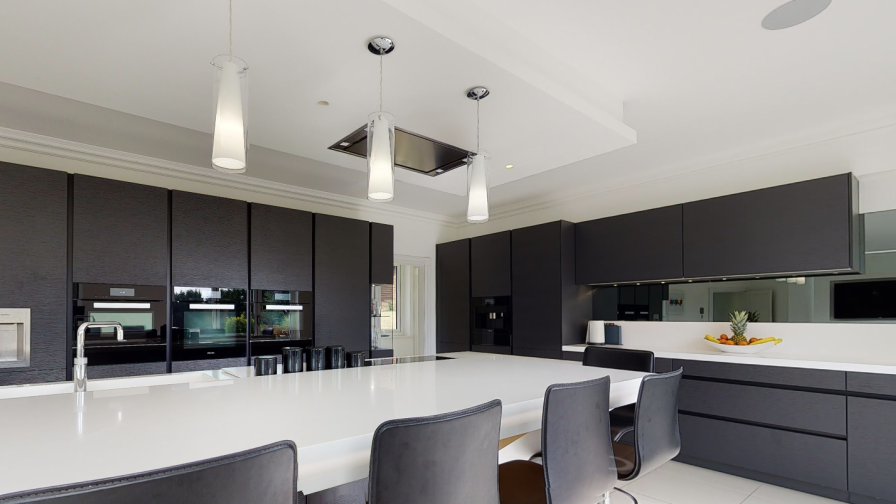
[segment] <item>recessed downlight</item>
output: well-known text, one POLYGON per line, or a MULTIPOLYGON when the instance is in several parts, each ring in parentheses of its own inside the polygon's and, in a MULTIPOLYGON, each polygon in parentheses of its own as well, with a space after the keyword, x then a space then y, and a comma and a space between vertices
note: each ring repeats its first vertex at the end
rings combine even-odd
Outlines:
POLYGON ((512 164, 508 164, 504 167, 507 169, 511 169, 515 166, 512 164))
POLYGON ((329 106, 329 102, 324 100, 322 100, 317 102, 317 104, 320 106, 325 107, 329 106))
POLYGON ((815 17, 830 6, 832 0, 790 0, 790 1, 778 7, 763 18, 762 23, 762 27, 768 30, 779 30, 789 28, 805 22, 815 17))

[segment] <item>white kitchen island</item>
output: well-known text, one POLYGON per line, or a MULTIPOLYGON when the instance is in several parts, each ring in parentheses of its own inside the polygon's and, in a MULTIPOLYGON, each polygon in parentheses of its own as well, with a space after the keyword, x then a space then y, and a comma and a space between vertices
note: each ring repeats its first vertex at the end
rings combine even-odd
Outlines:
POLYGON ((496 355, 462 353, 453 355, 457 359, 170 385, 85 393, 80 402, 74 393, 0 400, 0 431, 3 435, 0 453, 0 494, 129 474, 219 456, 282 440, 292 440, 298 447, 299 476, 298 489, 308 494, 367 477, 370 445, 374 429, 384 421, 396 418, 437 414, 465 408, 497 398, 503 402, 502 439, 540 429, 544 389, 553 384, 611 376, 611 407, 635 402, 643 373, 588 367, 572 362, 496 355))

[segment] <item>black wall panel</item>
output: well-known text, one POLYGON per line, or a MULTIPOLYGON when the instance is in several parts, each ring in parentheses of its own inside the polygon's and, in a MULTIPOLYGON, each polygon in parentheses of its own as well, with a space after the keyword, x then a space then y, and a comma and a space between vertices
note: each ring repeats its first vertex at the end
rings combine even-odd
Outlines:
POLYGON ((379 223, 372 223, 370 225, 370 282, 373 284, 393 284, 394 255, 394 231, 393 226, 379 223))
POLYGON ((251 289, 312 291, 313 266, 312 255, 313 251, 312 216, 310 212, 251 203, 251 289))
POLYGON ((199 194, 177 191, 172 192, 172 279, 174 286, 247 288, 248 264, 248 214, 246 202, 199 194))
POLYGON ((470 284, 470 239, 465 239, 436 245, 436 295, 437 309, 436 320, 437 352, 469 351, 471 343, 471 307, 470 284))
POLYGON ((320 214, 314 214, 315 228, 315 267, 314 299, 315 317, 315 344, 319 346, 342 345, 349 351, 370 351, 370 298, 371 292, 369 262, 369 222, 320 214))
POLYGON ((863 263, 855 245, 863 236, 856 218, 858 207, 853 195, 855 181, 850 173, 814 180, 779 186, 684 204, 684 275, 690 278, 786 273, 861 270, 863 263))
POLYGON ((682 278, 682 205, 661 208, 577 223, 576 228, 576 281, 580 284, 602 284, 620 282, 656 281, 682 278))
POLYGON ((511 231, 506 231, 483 236, 475 237, 470 240, 470 269, 472 297, 511 296, 511 231))
POLYGON ((74 178, 73 219, 73 282, 149 285, 166 285, 168 261, 168 193, 167 189, 76 174, 74 178))
POLYGON ((0 308, 31 308, 31 364, 29 368, 0 368, 0 384, 24 383, 21 378, 27 376, 27 382, 55 381, 64 376, 66 356, 66 338, 67 280, 66 276, 68 176, 64 172, 28 167, 0 162, 0 264, 0 308))

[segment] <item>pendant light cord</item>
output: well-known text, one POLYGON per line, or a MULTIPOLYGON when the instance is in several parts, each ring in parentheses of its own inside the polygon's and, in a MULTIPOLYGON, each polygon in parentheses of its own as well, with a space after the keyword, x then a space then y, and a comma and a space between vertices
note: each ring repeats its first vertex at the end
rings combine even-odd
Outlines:
POLYGON ((233 62, 232 61, 233 54, 232 51, 232 0, 230 0, 229 3, 229 61, 233 62))
POLYGON ((383 113, 383 56, 384 55, 380 54, 380 69, 379 98, 380 112, 383 113))
POLYGON ((477 155, 479 154, 480 148, 480 98, 477 98, 476 102, 477 104, 477 155))

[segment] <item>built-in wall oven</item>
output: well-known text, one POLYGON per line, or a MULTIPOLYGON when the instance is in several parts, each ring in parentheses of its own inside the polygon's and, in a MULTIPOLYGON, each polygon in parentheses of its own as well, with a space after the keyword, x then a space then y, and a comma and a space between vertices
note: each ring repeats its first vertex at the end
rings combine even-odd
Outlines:
POLYGON ((172 361, 178 361, 246 357, 247 351, 247 289, 235 288, 203 287, 175 287, 172 305, 172 361))
MULTIPOLYGON (((74 287, 73 335, 83 322, 119 322, 124 329, 124 340, 118 342, 114 328, 89 328, 85 334, 85 354, 91 365, 160 362, 166 362, 167 327, 166 286, 75 283, 74 287)), ((72 354, 74 357, 76 341, 72 341, 72 354)))
POLYGON ((280 354, 283 347, 292 346, 310 346, 312 342, 313 314, 312 293, 308 291, 252 290, 252 326, 250 330, 250 346, 251 356, 280 354))

